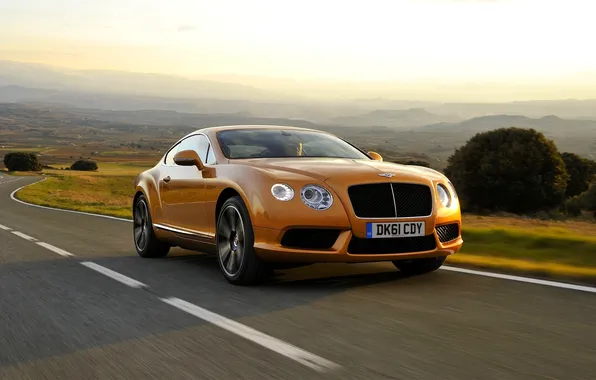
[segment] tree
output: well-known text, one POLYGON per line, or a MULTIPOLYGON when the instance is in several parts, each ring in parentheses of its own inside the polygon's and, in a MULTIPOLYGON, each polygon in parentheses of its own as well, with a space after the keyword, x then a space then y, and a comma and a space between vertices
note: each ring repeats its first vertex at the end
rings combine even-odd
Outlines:
POLYGON ((72 164, 70 168, 71 170, 84 171, 94 171, 98 169, 96 162, 89 160, 81 159, 72 164))
POLYGON ((569 177, 567 182, 566 197, 569 198, 580 194, 587 190, 596 173, 596 162, 594 161, 583 158, 576 154, 565 152, 561 154, 561 155, 566 167, 569 177))
POLYGON ((476 134, 448 158, 448 164, 444 172, 451 180, 457 189, 463 208, 472 210, 503 211, 515 213, 535 212, 563 205, 568 176, 562 157, 553 142, 534 129, 528 129, 509 127, 476 134))
POLYGON ((6 167, 9 171, 41 171, 43 166, 39 163, 37 155, 33 153, 23 152, 14 152, 12 153, 7 153, 4 157, 3 162, 6 167))

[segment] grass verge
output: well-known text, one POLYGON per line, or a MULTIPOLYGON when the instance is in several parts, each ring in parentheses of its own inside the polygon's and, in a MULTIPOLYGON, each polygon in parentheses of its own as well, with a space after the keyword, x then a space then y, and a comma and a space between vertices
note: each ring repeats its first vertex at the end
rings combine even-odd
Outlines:
MULTIPOLYGON (((63 209, 100 214, 130 219, 132 215, 132 200, 131 195, 134 190, 134 181, 137 174, 147 167, 132 165, 125 165, 114 163, 102 163, 100 170, 95 172, 74 171, 66 170, 44 170, 43 174, 46 176, 46 180, 27 187, 19 191, 15 196, 20 200, 38 205, 63 209)), ((35 175, 35 173, 14 173, 18 175, 35 175)))
POLYGON ((100 214, 130 219, 132 206, 131 195, 134 184, 134 177, 126 176, 84 176, 48 176, 45 181, 27 187, 19 191, 16 196, 19 200, 43 206, 100 214))
MULTIPOLYGON (((509 217, 465 215, 463 237, 465 242, 461 252, 448 258, 448 263, 478 268, 510 270, 516 272, 538 274, 556 278, 588 280, 592 283, 596 283, 596 224, 583 221, 548 221, 509 217)), ((45 206, 107 215, 131 219, 132 194, 135 175, 145 168, 117 165, 102 166, 101 172, 43 171, 48 176, 46 180, 23 189, 17 193, 17 197, 24 201, 45 206)))

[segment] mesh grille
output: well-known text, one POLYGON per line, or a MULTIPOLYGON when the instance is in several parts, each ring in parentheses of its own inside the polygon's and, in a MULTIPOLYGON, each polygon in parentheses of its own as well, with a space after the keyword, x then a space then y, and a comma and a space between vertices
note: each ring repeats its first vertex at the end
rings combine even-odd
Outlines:
POLYGON ((380 184, 357 185, 349 187, 348 192, 352 206, 357 217, 366 218, 388 218, 395 217, 395 211, 393 197, 390 184, 386 183, 380 184))
POLYGON ((392 185, 395 199, 397 213, 396 217, 429 216, 432 211, 432 196, 430 188, 425 185, 413 184, 393 183, 392 185))
POLYGON ((434 234, 428 235, 419 237, 399 238, 385 238, 371 239, 352 237, 347 251, 351 254, 391 254, 429 251, 436 248, 436 242, 434 234))
POLYGON ((356 216, 362 218, 379 218, 412 217, 427 216, 431 214, 432 210, 432 195, 430 187, 418 184, 396 183, 380 183, 376 184, 367 184, 351 186, 348 190, 349 197, 356 216))
POLYGON ((449 224, 436 227, 437 234, 439 238, 440 242, 445 243, 457 239, 459 236, 459 225, 456 223, 452 224, 449 224))

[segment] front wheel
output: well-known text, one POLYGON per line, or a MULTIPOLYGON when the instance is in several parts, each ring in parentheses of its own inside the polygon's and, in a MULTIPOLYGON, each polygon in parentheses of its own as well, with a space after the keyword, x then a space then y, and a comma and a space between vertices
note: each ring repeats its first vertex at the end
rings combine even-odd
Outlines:
POLYGON ((425 274, 436 270, 440 268, 444 263, 446 259, 446 256, 441 256, 439 257, 425 258, 409 260, 399 260, 393 261, 394 266, 401 272, 408 276, 425 274))
POLYGON ((268 273, 268 268, 263 261, 256 256, 254 249, 254 234, 250 217, 248 211, 241 198, 237 196, 227 199, 223 204, 217 220, 216 235, 217 255, 220 268, 227 281, 236 285, 244 285, 255 284, 264 280, 268 273))
POLYGON ((135 248, 139 256, 146 258, 154 258, 166 256, 169 252, 170 246, 158 240, 153 230, 152 218, 151 217, 147 201, 144 195, 140 195, 136 200, 133 209, 133 235, 135 248))

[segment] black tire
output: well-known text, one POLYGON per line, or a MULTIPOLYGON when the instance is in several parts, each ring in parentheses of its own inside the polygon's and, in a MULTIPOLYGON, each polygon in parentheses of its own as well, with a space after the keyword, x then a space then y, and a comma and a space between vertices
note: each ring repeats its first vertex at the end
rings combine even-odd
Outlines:
POLYGON ((169 245, 163 242, 159 241, 154 232, 150 210, 148 203, 144 195, 140 195, 136 200, 133 206, 133 241, 138 255, 144 258, 153 258, 164 257, 169 253, 170 247, 169 245))
POLYGON ((446 259, 446 256, 441 256, 439 257, 425 258, 409 260, 399 260, 393 261, 394 266, 401 272, 408 276, 412 276, 425 274, 436 270, 440 268, 444 263, 446 259))
POLYGON ((254 285, 262 282, 267 278, 270 271, 266 263, 258 258, 254 250, 254 235, 253 228, 248 210, 240 197, 236 196, 226 200, 222 206, 217 219, 216 230, 216 243, 217 257, 221 272, 228 282, 235 285, 254 285))

